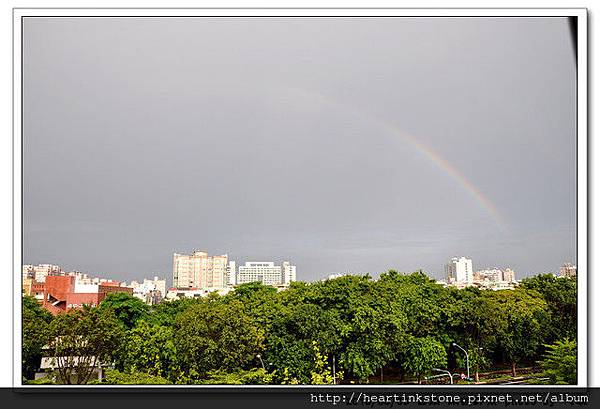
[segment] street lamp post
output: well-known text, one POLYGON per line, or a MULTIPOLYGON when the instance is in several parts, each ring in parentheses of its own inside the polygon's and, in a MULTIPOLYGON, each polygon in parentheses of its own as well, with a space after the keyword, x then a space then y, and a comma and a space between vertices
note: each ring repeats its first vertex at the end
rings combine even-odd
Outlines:
MULTIPOLYGON (((479 383, 479 373, 480 365, 477 365, 477 367, 475 373, 475 382, 478 383, 479 383)), ((479 346, 478 351, 478 361, 481 362, 481 356, 483 352, 483 348, 479 346)))
POLYGON ((333 355, 333 383, 336 384, 337 384, 336 379, 336 366, 335 355, 333 355))
POLYGON ((452 345, 460 349, 465 353, 466 357, 467 379, 468 378, 470 379, 469 360, 469 356, 467 351, 459 345, 457 343, 453 342, 452 345))
POLYGON ((440 372, 447 373, 450 379, 450 384, 453 384, 453 378, 451 372, 446 370, 436 368, 432 368, 432 370, 440 372))
POLYGON ((264 363, 262 359, 261 354, 257 354, 257 358, 260 360, 263 370, 267 371, 266 370, 264 363))

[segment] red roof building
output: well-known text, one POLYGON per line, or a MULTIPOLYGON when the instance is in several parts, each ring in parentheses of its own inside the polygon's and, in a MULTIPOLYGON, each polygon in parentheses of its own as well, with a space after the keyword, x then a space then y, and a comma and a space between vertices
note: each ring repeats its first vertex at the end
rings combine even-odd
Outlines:
POLYGON ((43 307, 53 314, 56 314, 74 309, 79 309, 86 305, 94 307, 98 306, 108 293, 117 292, 124 292, 132 294, 133 289, 126 287, 121 287, 112 281, 99 284, 79 284, 75 276, 69 276, 61 275, 59 276, 47 276, 44 287, 44 294, 42 303, 43 307))

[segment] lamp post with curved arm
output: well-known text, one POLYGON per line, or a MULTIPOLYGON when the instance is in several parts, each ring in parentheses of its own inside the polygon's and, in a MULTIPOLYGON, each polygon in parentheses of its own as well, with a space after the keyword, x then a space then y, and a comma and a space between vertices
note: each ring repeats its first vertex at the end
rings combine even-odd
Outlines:
POLYGON ((437 368, 432 368, 432 370, 443 373, 448 374, 448 375, 450 379, 450 384, 453 384, 453 378, 451 372, 449 371, 437 368))
POLYGON ((267 371, 266 370, 266 369, 260 353, 256 355, 259 360, 260 360, 263 370, 267 371))
POLYGON ((467 379, 468 378, 470 379, 469 360, 469 356, 467 351, 459 345, 457 343, 453 342, 452 345, 460 349, 465 353, 466 357, 467 379))

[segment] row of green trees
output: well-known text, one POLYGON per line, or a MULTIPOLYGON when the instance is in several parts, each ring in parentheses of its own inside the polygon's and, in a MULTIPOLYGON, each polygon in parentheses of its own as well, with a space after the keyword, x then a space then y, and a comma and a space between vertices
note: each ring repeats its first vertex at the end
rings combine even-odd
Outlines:
MULTIPOLYGON (((62 371, 55 375, 59 383, 86 383, 92 381, 91 366, 109 363, 115 368, 107 374, 106 383, 244 383, 311 384, 341 382, 363 382, 385 373, 396 382, 422 379, 435 368, 465 368, 464 354, 452 346, 454 342, 468 349, 472 373, 488 368, 511 367, 514 372, 517 365, 536 365, 544 356, 545 346, 561 340, 576 338, 576 280, 543 275, 525 279, 516 290, 488 291, 475 289, 444 288, 420 272, 406 275, 391 271, 374 280, 367 276, 348 276, 316 283, 293 283, 289 290, 280 292, 257 283, 242 285, 226 296, 211 295, 205 298, 165 302, 152 307, 124 294, 111 294, 96 308, 88 308, 52 317, 30 297, 23 297, 23 374, 30 380, 37 369, 42 355, 63 357, 62 371), (85 364, 64 357, 96 359, 85 364)), ((553 382, 571 382, 563 376, 553 382)))

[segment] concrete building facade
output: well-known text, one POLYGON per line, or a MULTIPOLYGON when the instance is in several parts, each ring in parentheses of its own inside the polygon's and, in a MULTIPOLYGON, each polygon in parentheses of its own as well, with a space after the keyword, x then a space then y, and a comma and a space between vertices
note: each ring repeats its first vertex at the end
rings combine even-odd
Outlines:
POLYGON ((503 280, 501 281, 508 282, 516 282, 516 272, 509 268, 505 268, 507 269, 503 270, 503 280))
POLYGON ((59 275, 64 274, 61 267, 57 265, 47 264, 41 264, 37 265, 23 265, 22 268, 23 281, 25 281, 28 277, 38 282, 45 282, 45 278, 49 275, 59 275))
POLYGON ((172 288, 168 289, 166 294, 164 300, 168 301, 172 301, 180 299, 196 298, 200 298, 205 297, 212 293, 215 293, 222 296, 227 294, 233 290, 233 287, 225 287, 227 288, 215 289, 183 288, 172 288))
POLYGON ((281 266, 277 266, 274 262, 247 262, 243 265, 238 267, 235 284, 241 284, 253 282, 260 282, 265 285, 278 286, 285 285, 289 285, 292 281, 296 281, 296 267, 285 261, 281 266))
POLYGON ((133 281, 127 286, 133 289, 133 296, 141 300, 150 305, 158 304, 166 295, 167 291, 166 280, 158 278, 156 275, 153 279, 144 279, 142 283, 135 281, 133 281))
POLYGON ((43 301, 45 284, 44 282, 39 282, 32 278, 27 277, 23 281, 22 290, 23 294, 34 297, 37 301, 41 303, 43 301))
POLYGON ((562 266, 561 266, 559 275, 563 277, 567 277, 569 278, 576 277, 577 275, 577 267, 572 264, 568 263, 566 263, 562 266))
POLYGON ((490 268, 477 271, 473 274, 473 283, 481 288, 498 289, 512 289, 516 286, 515 273, 510 267, 503 270, 498 268, 490 268))
POLYGON ((473 281, 482 283, 489 282, 499 282, 503 281, 503 271, 494 267, 493 269, 487 269, 481 270, 474 272, 473 277, 473 281))
POLYGON ((461 285, 465 285, 467 286, 473 284, 473 275, 472 260, 468 258, 464 257, 453 257, 445 266, 445 271, 448 284, 461 285))
POLYGON ((124 292, 132 295, 132 289, 127 287, 121 286, 120 282, 112 281, 106 281, 100 284, 91 284, 79 282, 76 276, 70 275, 50 276, 46 277, 42 302, 43 307, 53 314, 81 308, 85 305, 97 307, 108 293, 124 292))
POLYGON ((173 257, 173 287, 182 289, 189 288, 220 289, 227 286, 228 277, 227 273, 228 269, 228 255, 209 256, 207 252, 199 251, 195 251, 190 255, 175 253, 173 257))
POLYGON ((296 281, 296 266, 290 264, 290 262, 285 261, 282 263, 283 275, 283 283, 281 284, 288 285, 292 282, 296 281))
POLYGON ((237 277, 236 262, 232 260, 228 262, 227 275, 227 285, 230 286, 235 286, 236 284, 236 275, 237 277))
POLYGON ((282 283, 282 266, 275 266, 274 262, 246 262, 243 266, 239 266, 235 284, 241 284, 253 282, 261 282, 266 285, 277 285, 282 283))

